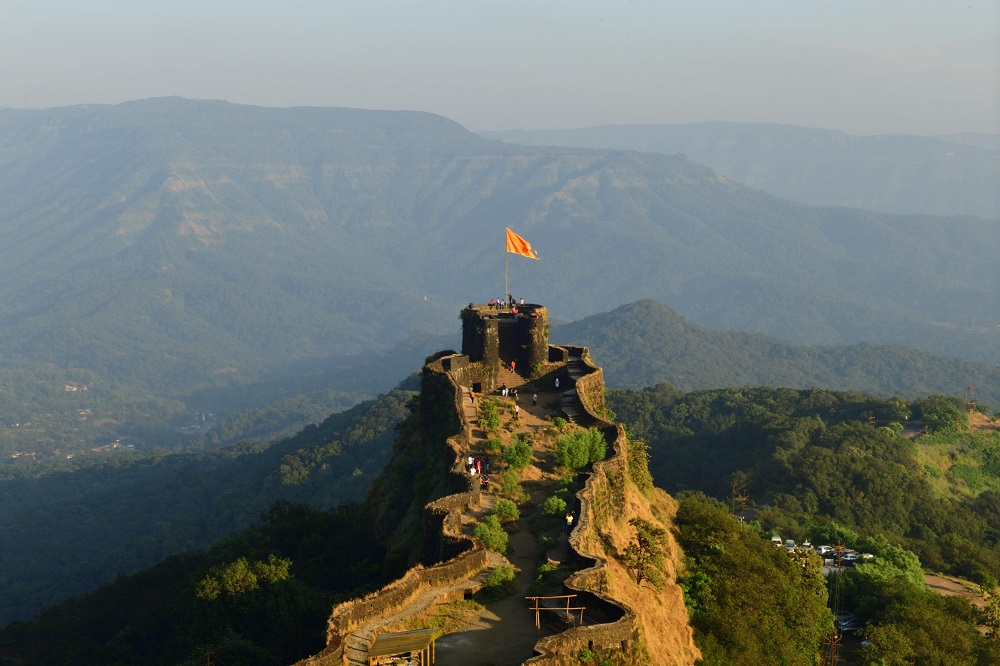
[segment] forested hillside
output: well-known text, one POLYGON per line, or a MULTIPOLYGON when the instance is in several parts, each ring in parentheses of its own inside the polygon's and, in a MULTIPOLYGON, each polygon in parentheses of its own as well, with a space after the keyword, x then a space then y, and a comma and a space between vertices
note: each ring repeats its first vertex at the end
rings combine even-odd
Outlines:
MULTIPOLYGON (((888 663, 994 663, 1000 656, 1000 617, 983 615, 962 598, 944 598, 925 588, 923 569, 960 576, 992 592, 995 608, 1000 570, 1000 425, 993 423, 972 431, 963 405, 940 395, 913 401, 874 398, 861 393, 763 388, 738 388, 682 393, 666 384, 637 391, 611 391, 607 402, 633 434, 648 444, 655 483, 682 498, 678 519, 683 545, 694 567, 684 584, 700 648, 717 663, 736 663, 732 644, 761 645, 738 615, 744 587, 734 584, 732 554, 743 552, 747 529, 761 542, 772 535, 862 550, 872 557, 830 579, 831 604, 855 614, 871 642, 854 653, 854 662, 871 666, 888 663), (748 525, 741 532, 728 534, 717 508, 722 501, 733 515, 743 515, 748 525), (993 632, 994 639, 984 638, 977 625, 993 632), (717 499, 706 502, 703 493, 717 499)), ((755 572, 746 582, 751 587, 759 585, 755 572)))
POLYGON ((642 388, 665 382, 683 390, 752 385, 842 390, 851 389, 885 397, 898 396, 913 398, 934 393, 965 397, 970 386, 975 387, 979 403, 1000 408, 1000 366, 941 357, 902 346, 864 343, 855 345, 804 346, 761 334, 714 331, 692 323, 679 313, 655 301, 645 300, 553 328, 559 338, 587 346, 602 363, 608 387, 642 388))
POLYGON ((279 501, 262 514, 252 526, 206 550, 173 556, 141 573, 122 577, 94 592, 47 609, 30 623, 16 622, 0 629, 0 663, 45 666, 52 664, 146 664, 202 666, 210 656, 218 664, 283 665, 293 663, 323 649, 327 617, 332 606, 347 597, 362 595, 385 581, 381 577, 382 551, 372 538, 368 522, 355 503, 325 511, 279 501))
POLYGON ((173 554, 203 548, 250 525, 262 511, 278 500, 301 502, 324 510, 346 501, 358 501, 388 460, 396 425, 405 417, 412 391, 396 391, 325 419, 288 438, 244 443, 199 454, 162 454, 151 458, 132 454, 110 455, 105 464, 36 477, 10 477, 0 482, 0 504, 5 508, 0 519, 0 623, 31 616, 43 606, 89 590, 124 573, 142 570, 173 554))
POLYGON ((816 543, 878 535, 916 552, 926 567, 972 578, 1000 577, 1000 533, 996 529, 1000 508, 1000 428, 970 434, 963 403, 939 395, 910 402, 897 398, 881 399, 854 392, 773 388, 738 388, 682 393, 666 384, 637 391, 611 391, 608 404, 651 449, 651 468, 656 482, 669 492, 698 490, 720 499, 730 498, 734 480, 757 504, 756 517, 765 525, 797 538, 809 537, 816 543), (915 437, 916 430, 926 428, 932 433, 915 437))
POLYGON ((988 135, 929 137, 907 135, 853 136, 843 132, 778 124, 707 122, 690 124, 605 126, 567 130, 481 132, 483 136, 529 145, 551 145, 684 154, 730 178, 779 197, 808 204, 846 206, 903 214, 970 215, 1000 220, 1000 200, 995 183, 1000 182, 1000 137, 988 135))

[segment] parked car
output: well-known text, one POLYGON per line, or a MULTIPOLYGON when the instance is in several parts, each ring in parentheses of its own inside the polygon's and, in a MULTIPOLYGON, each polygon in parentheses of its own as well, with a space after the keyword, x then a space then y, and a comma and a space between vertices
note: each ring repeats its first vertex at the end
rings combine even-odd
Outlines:
POLYGON ((854 631, 863 627, 865 623, 858 617, 851 613, 836 615, 836 619, 838 630, 842 633, 849 633, 854 631))

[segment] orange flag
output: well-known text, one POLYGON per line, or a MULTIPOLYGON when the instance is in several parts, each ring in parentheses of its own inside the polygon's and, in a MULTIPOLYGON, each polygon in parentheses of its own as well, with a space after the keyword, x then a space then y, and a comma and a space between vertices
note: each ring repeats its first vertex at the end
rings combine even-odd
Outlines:
POLYGON ((507 228, 506 231, 506 251, 510 253, 514 253, 538 260, 539 258, 528 242, 516 233, 507 228))

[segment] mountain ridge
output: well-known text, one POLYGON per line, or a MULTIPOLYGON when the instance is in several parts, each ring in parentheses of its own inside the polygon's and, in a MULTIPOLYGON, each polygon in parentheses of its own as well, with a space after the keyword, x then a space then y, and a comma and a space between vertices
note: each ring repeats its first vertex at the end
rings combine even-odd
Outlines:
MULTIPOLYGON (((442 334, 451 328, 455 311, 471 300, 484 301, 503 292, 502 227, 511 225, 539 250, 540 262, 510 259, 510 290, 532 302, 550 303, 554 319, 572 320, 645 297, 669 303, 700 325, 777 335, 800 343, 898 343, 965 358, 1000 362, 996 222, 967 217, 894 216, 852 209, 803 207, 748 188, 685 157, 620 151, 516 146, 480 138, 448 119, 424 113, 312 108, 272 109, 172 98, 37 111, 0 111, 0 372, 0 384, 13 385, 39 366, 87 376, 120 394, 182 400, 211 388, 249 385, 289 365, 386 351, 417 333, 442 334)), ((27 406, 10 421, 37 421, 47 410, 27 406)))
POLYGON ((971 215, 1000 220, 1000 199, 993 184, 1000 179, 1000 135, 970 134, 934 137, 898 134, 865 136, 851 135, 841 131, 772 123, 742 123, 711 121, 702 123, 607 125, 575 129, 480 131, 481 136, 526 145, 550 145, 629 150, 671 154, 682 153, 746 185, 767 191, 775 196, 812 205, 838 205, 902 214, 971 215))
POLYGON ((665 382, 685 391, 754 385, 858 391, 878 396, 913 397, 938 393, 959 397, 965 395, 970 384, 977 387, 978 400, 985 405, 1000 405, 1000 393, 995 388, 1000 382, 1000 366, 951 358, 943 358, 899 345, 798 345, 770 336, 732 331, 717 331, 696 325, 675 310, 648 298, 604 313, 553 327, 558 336, 588 347, 598 358, 607 359, 603 366, 608 387, 637 389, 665 382))

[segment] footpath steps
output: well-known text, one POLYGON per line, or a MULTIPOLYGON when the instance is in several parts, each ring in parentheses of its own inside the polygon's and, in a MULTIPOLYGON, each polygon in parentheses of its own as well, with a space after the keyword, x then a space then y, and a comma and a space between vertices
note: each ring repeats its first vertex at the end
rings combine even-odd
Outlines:
POLYGON ((567 373, 571 381, 566 383, 569 385, 561 395, 559 403, 561 411, 566 415, 567 420, 573 423, 579 423, 581 417, 583 413, 582 408, 575 386, 577 381, 587 373, 587 367, 579 356, 571 356, 566 364, 567 373))
POLYGON ((498 319, 499 339, 499 356, 501 360, 505 365, 509 365, 510 361, 517 358, 519 350, 518 336, 513 332, 506 332, 505 329, 516 329, 517 325, 517 319, 513 317, 501 317, 498 319))
POLYGON ((465 597, 482 588, 488 576, 498 567, 511 565, 506 557, 492 551, 487 551, 487 567, 471 578, 449 586, 428 589, 416 599, 398 612, 362 626, 351 632, 345 639, 345 657, 349 666, 369 666, 368 657, 368 649, 379 634, 403 631, 407 620, 419 615, 440 602, 443 598, 448 600, 465 597))

